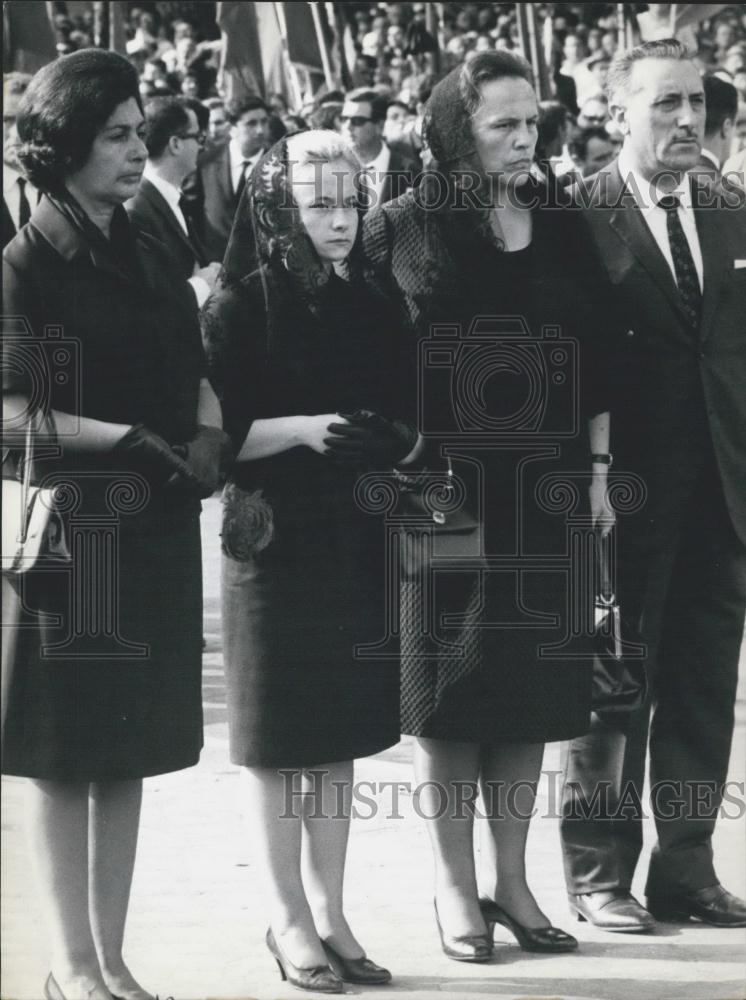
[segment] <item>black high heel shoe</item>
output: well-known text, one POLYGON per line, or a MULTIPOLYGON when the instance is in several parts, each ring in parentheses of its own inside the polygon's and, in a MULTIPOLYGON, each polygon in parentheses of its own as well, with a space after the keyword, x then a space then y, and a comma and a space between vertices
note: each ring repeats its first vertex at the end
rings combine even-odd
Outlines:
POLYGON ((494 929, 494 924, 498 923, 510 930, 523 950, 535 952, 567 952, 576 950, 579 942, 573 936, 558 928, 552 926, 536 928, 529 928, 521 924, 509 915, 505 910, 492 900, 480 897, 479 903, 491 937, 494 929))
POLYGON ((442 950, 447 957, 457 961, 476 963, 481 963, 489 961, 493 954, 493 945, 489 936, 483 934, 454 936, 445 934, 441 926, 438 913, 437 902, 434 898, 435 917, 440 938, 442 950))
POLYGON ((327 964, 309 968, 300 968, 293 965, 282 952, 270 927, 266 934, 266 945, 277 962, 282 980, 299 989, 334 994, 343 992, 344 987, 342 981, 327 964))
POLYGON ((362 985, 375 985, 389 983, 392 978, 391 971, 379 966, 366 957, 355 959, 344 958, 326 941, 322 940, 322 945, 329 960, 329 964, 333 971, 343 982, 362 985))

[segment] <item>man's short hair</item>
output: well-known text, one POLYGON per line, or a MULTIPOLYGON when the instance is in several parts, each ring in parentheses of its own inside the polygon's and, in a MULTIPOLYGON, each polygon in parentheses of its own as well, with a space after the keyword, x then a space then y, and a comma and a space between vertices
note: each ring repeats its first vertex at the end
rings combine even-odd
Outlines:
POLYGON ((537 143, 546 147, 558 138, 562 129, 567 125, 569 114, 567 108, 558 101, 540 101, 539 106, 539 115, 538 128, 539 138, 537 143))
POLYGON ((194 112, 197 120, 198 127, 200 131, 206 131, 208 127, 209 123, 210 112, 205 103, 194 97, 180 95, 179 99, 186 108, 194 112))
POLYGON ((371 118, 373 122, 380 122, 385 121, 388 103, 388 98, 380 93, 369 88, 358 88, 346 94, 346 100, 350 101, 370 103, 371 107, 371 118))
POLYGON ((585 161, 587 157, 589 143, 593 139, 597 139, 606 143, 610 143, 611 139, 605 128, 601 126, 591 126, 582 129, 572 137, 568 144, 568 150, 573 158, 581 161, 585 161))
POLYGON ((706 109, 705 135, 709 136, 718 133, 727 119, 735 122, 738 106, 738 92, 733 85, 715 76, 710 75, 703 78, 706 109))
POLYGON ((611 104, 617 95, 630 96, 630 81, 635 63, 647 59, 663 59, 685 61, 691 61, 691 56, 687 48, 679 40, 672 38, 644 42, 614 57, 610 65, 606 83, 606 90, 611 104))
POLYGON ((145 123, 146 127, 144 139, 150 159, 157 159, 162 156, 171 137, 182 133, 188 130, 190 122, 186 106, 182 99, 175 97, 163 97, 150 100, 145 107, 145 123))
POLYGON ((387 113, 390 108, 394 107, 398 107, 403 109, 406 113, 411 113, 411 109, 407 103, 401 100, 397 99, 392 99, 387 101, 387 113))
POLYGON ((261 97, 257 96, 250 96, 238 101, 233 101, 226 104, 226 116, 232 124, 236 124, 244 114, 260 109, 264 110, 268 115, 270 112, 269 107, 261 97))

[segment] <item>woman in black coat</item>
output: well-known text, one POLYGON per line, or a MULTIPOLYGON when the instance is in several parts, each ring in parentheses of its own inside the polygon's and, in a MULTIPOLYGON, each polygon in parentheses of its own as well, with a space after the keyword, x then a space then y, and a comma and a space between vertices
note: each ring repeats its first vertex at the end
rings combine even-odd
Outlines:
POLYGON ((231 760, 242 767, 252 848, 267 879, 268 944, 284 975, 298 987, 341 993, 343 983, 384 983, 391 975, 368 960, 344 917, 342 896, 354 759, 381 751, 399 740, 397 662, 376 657, 374 648, 386 634, 385 539, 382 521, 366 511, 365 489, 357 482, 367 471, 385 472, 410 454, 418 436, 405 416, 413 401, 396 314, 386 299, 369 289, 357 267, 359 160, 337 133, 319 130, 297 134, 276 144, 257 164, 237 215, 220 283, 203 308, 203 326, 211 376, 238 456, 224 495, 222 606, 231 760), (300 806, 301 785, 309 794, 300 806), (301 851, 308 862, 301 876, 301 851))
POLYGON ((608 421, 599 352, 604 316, 594 305, 594 266, 585 249, 577 213, 563 207, 560 193, 531 173, 539 111, 526 62, 509 52, 484 53, 450 73, 434 90, 426 111, 426 135, 435 164, 418 189, 372 212, 365 221, 364 250, 375 278, 398 294, 419 347, 422 425, 432 466, 448 456, 477 509, 483 532, 481 558, 461 569, 404 582, 402 590, 402 730, 415 736, 415 774, 433 801, 425 804, 436 864, 436 908, 444 951, 458 961, 488 961, 493 949, 485 925, 506 924, 526 949, 559 951, 577 947, 575 939, 552 926, 529 890, 525 870, 525 844, 545 743, 586 731, 590 719, 591 661, 561 647, 579 598, 567 583, 568 524, 561 497, 575 495, 575 514, 584 513, 590 483, 593 521, 605 521, 608 421), (482 853, 481 909, 472 846, 473 811, 463 805, 464 783, 481 782, 491 835, 482 853), (436 654, 425 624, 429 612, 439 640, 455 645, 436 654), (443 611, 463 624, 440 628, 443 611))
POLYGON ((4 304, 5 443, 17 458, 30 420, 36 428, 34 473, 59 489, 71 560, 3 578, 3 772, 28 778, 29 831, 41 903, 52 935, 52 970, 45 985, 46 997, 149 1000, 122 960, 122 943, 136 847, 143 777, 196 765, 202 744, 201 685, 201 567, 198 499, 215 489, 223 440, 218 405, 207 383, 197 317, 188 288, 172 270, 163 246, 150 238, 135 238, 121 204, 135 193, 146 161, 137 73, 127 61, 109 52, 85 49, 42 68, 28 87, 18 118, 19 159, 33 184, 45 193, 30 220, 3 252, 4 304))

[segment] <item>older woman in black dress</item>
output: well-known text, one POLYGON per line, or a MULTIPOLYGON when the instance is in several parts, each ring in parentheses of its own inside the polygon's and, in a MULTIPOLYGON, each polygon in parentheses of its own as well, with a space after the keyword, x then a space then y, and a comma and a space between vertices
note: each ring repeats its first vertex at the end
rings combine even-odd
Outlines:
POLYGON ((232 762, 242 766, 253 850, 267 879, 268 946, 286 978, 298 987, 340 993, 344 983, 384 983, 391 975, 368 960, 345 920, 342 895, 354 758, 375 753, 399 741, 397 664, 365 657, 365 648, 385 638, 385 546, 381 522, 362 510, 355 497, 356 481, 367 470, 387 470, 411 453, 417 434, 402 417, 414 401, 396 318, 385 299, 373 293, 360 278, 356 258, 359 216, 358 158, 335 132, 310 131, 280 141, 258 162, 240 207, 224 264, 222 284, 203 307, 203 329, 212 377, 238 457, 225 493, 223 532, 223 622, 232 762))
POLYGON ((545 741, 567 739, 589 727, 591 674, 588 660, 563 658, 549 651, 562 643, 569 618, 566 515, 551 512, 551 476, 566 482, 572 470, 589 473, 593 517, 609 524, 604 505, 609 424, 596 349, 604 325, 593 305, 594 266, 585 249, 578 213, 562 209, 560 194, 530 174, 537 134, 537 105, 527 63, 509 52, 483 53, 450 74, 433 91, 426 114, 427 136, 435 170, 416 191, 372 212, 365 221, 364 248, 377 279, 400 293, 415 337, 428 339, 436 325, 441 326, 431 366, 421 372, 431 452, 452 453, 455 472, 477 472, 471 499, 482 507, 484 553, 491 561, 489 572, 434 575, 435 611, 460 614, 465 625, 441 631, 464 655, 433 655, 423 628, 422 587, 415 581, 403 585, 402 729, 415 736, 415 767, 423 798, 435 857, 436 907, 444 951, 458 961, 488 961, 493 949, 486 925, 504 923, 527 949, 561 951, 577 947, 575 939, 552 926, 527 887, 525 845, 545 741), (463 806, 464 782, 481 782, 492 835, 483 849, 480 902, 472 845, 473 813, 463 806), (451 369, 445 372, 443 357, 452 357, 451 369))
POLYGON ((138 985, 121 957, 137 837, 143 778, 195 765, 202 745, 201 688, 201 586, 199 499, 216 487, 222 435, 218 404, 207 383, 197 315, 189 293, 157 241, 133 236, 122 203, 135 193, 146 161, 137 73, 127 61, 112 53, 86 49, 48 65, 31 81, 18 116, 19 159, 31 181, 45 196, 3 254, 4 304, 5 445, 22 447, 27 423, 45 427, 34 448, 46 456, 34 472, 65 487, 71 562, 54 571, 43 568, 3 579, 3 772, 28 779, 28 825, 41 905, 51 932, 53 961, 44 994, 52 999, 147 1000, 152 995, 138 985))

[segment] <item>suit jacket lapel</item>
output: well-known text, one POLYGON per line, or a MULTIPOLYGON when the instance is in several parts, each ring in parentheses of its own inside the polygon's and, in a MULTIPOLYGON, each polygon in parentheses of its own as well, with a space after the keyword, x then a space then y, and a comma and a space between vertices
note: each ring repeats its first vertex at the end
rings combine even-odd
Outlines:
POLYGON ((662 254, 630 192, 626 189, 618 169, 618 165, 615 161, 609 175, 608 195, 613 206, 609 220, 610 227, 625 244, 652 279, 666 295, 674 309, 688 322, 688 318, 675 281, 667 262, 662 254))
POLYGON ((195 257, 199 257, 198 248, 193 247, 188 235, 184 232, 171 208, 156 187, 145 178, 141 185, 141 193, 150 204, 154 211, 159 214, 169 229, 190 251, 195 257))
POLYGON ((695 217, 704 267, 702 314, 700 328, 700 338, 704 341, 710 334, 723 282, 728 274, 728 268, 733 264, 729 261, 728 246, 718 225, 719 213, 712 208, 713 193, 709 192, 709 202, 706 198, 702 203, 698 202, 695 191, 693 197, 695 208, 695 217))

